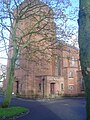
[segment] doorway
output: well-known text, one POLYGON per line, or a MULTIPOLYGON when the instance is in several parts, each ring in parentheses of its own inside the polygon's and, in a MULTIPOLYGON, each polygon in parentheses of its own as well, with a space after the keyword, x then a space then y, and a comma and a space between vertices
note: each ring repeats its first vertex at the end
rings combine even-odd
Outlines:
POLYGON ((20 93, 19 92, 19 81, 16 81, 16 94, 20 93))
POLYGON ((55 94, 55 83, 50 83, 50 94, 55 94))

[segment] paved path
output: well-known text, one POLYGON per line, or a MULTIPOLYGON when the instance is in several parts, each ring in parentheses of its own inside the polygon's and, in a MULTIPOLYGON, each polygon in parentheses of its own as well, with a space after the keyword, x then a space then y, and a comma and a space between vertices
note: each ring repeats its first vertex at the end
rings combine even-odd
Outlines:
POLYGON ((22 106, 28 108, 29 108, 30 112, 26 115, 13 120, 86 120, 85 105, 86 103, 84 98, 68 98, 57 100, 50 100, 52 101, 48 100, 26 100, 22 99, 14 98, 11 103, 11 105, 17 105, 22 106))
POLYGON ((38 101, 34 100, 35 101, 31 100, 15 99, 13 99, 12 104, 13 105, 18 105, 23 106, 29 108, 30 112, 30 113, 22 117, 15 119, 18 120, 86 120, 85 107, 85 99, 81 98, 77 98, 69 99, 65 98, 67 99, 55 100, 50 100, 52 101, 46 100, 36 100, 38 101))

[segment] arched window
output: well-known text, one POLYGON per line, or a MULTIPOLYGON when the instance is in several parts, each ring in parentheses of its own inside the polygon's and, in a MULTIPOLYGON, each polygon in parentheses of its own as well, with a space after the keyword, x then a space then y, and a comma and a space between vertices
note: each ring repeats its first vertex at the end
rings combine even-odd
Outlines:
POLYGON ((75 63, 75 59, 74 56, 72 56, 71 63, 74 68, 75 63))
POLYGON ((71 78, 73 78, 73 71, 70 71, 69 76, 71 78))
POLYGON ((60 87, 61 91, 65 90, 64 89, 64 84, 62 83, 61 82, 60 87))

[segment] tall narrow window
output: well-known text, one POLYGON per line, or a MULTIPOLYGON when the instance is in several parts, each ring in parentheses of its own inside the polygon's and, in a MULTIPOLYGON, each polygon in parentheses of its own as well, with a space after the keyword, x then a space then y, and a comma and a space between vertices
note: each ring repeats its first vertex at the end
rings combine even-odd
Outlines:
POLYGON ((73 78, 73 71, 70 71, 69 77, 72 78, 73 78))
POLYGON ((17 59, 15 63, 15 67, 16 69, 20 68, 20 58, 18 53, 17 58, 17 59))
POLYGON ((41 93, 41 83, 39 83, 39 90, 41 93))
POLYGON ((75 62, 74 56, 73 55, 72 58, 71 63, 74 68, 75 62))
POLYGON ((60 77, 60 56, 57 56, 57 64, 58 74, 60 77))
POLYGON ((61 91, 65 90, 64 89, 64 85, 65 84, 61 83, 61 91))

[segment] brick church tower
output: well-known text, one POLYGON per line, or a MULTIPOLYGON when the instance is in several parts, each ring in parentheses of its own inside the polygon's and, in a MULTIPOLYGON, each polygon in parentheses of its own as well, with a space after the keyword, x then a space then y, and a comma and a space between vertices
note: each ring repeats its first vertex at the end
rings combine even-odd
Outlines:
MULTIPOLYGON (((16 32, 17 38, 17 45, 19 49, 19 50, 16 62, 15 75, 13 90, 14 94, 17 95, 25 97, 55 97, 61 95, 69 94, 74 95, 81 93, 80 86, 81 77, 79 80, 77 73, 80 69, 79 62, 79 58, 78 56, 79 54, 77 49, 72 47, 65 44, 60 45, 56 44, 56 27, 54 21, 54 14, 52 9, 47 5, 39 0, 26 0, 20 4, 19 7, 19 18, 21 14, 21 20, 19 20, 16 32), (73 51, 75 55, 73 57, 73 51), (69 57, 68 59, 68 55, 70 55, 69 57)), ((9 58, 13 54, 13 50, 12 39, 10 39, 10 43, 9 46, 10 46, 8 54, 9 54, 9 58)), ((17 9, 15 9, 14 13, 16 17, 17 15, 17 9)), ((8 68, 9 66, 9 59, 8 61, 8 68)), ((13 24, 16 22, 15 20, 13 24)))

